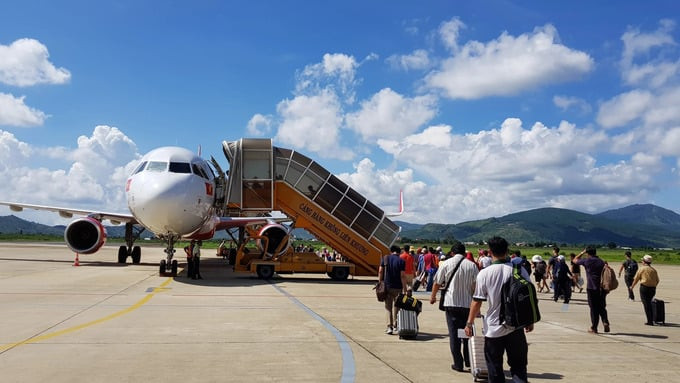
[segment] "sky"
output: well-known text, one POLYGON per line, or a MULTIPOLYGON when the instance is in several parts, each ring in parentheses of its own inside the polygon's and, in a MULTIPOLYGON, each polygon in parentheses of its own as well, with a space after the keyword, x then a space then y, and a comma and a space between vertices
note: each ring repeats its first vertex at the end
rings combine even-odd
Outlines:
MULTIPOLYGON (((159 146, 181 146, 214 157, 227 169, 220 143, 247 137, 270 137, 276 146, 293 149, 312 158, 389 213, 397 209, 399 190, 403 190, 406 212, 398 219, 412 223, 454 223, 499 216, 531 209, 556 206, 593 214, 630 205, 651 203, 680 213, 680 5, 677 1, 561 2, 531 1, 464 1, 346 0, 341 2, 277 1, 48 1, 7 1, 0 13, 0 177, 0 200, 114 212, 127 212, 123 183, 141 155, 159 146)), ((48 224, 65 224, 53 213, 24 212, 16 215, 48 224)), ((13 213, 0 206, 0 216, 13 213)))

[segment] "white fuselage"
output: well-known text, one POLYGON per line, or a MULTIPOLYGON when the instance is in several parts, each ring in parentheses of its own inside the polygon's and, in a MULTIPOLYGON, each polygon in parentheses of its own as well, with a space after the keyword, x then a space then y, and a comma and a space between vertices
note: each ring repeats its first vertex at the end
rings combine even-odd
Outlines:
POLYGON ((214 196, 215 190, 214 175, 205 160, 188 150, 177 147, 163 147, 154 150, 145 155, 131 176, 127 179, 126 190, 128 206, 131 213, 140 224, 160 237, 172 236, 177 237, 187 237, 198 232, 210 231, 214 225, 214 196))

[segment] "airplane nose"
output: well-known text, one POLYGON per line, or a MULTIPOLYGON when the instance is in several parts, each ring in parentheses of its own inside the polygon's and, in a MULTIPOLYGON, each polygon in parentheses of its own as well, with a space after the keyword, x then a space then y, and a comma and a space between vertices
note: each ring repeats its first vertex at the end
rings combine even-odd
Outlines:
POLYGON ((193 201, 194 195, 191 191, 189 180, 185 177, 165 177, 161 179, 136 178, 130 182, 128 196, 129 207, 133 214, 140 222, 144 226, 156 233, 172 233, 181 235, 191 233, 200 227, 204 218, 194 206, 197 201, 193 201))

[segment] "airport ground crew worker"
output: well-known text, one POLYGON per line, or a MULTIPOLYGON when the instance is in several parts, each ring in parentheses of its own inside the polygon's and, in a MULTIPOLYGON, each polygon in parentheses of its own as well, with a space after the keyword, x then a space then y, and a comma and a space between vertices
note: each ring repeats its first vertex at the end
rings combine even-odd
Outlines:
POLYGON ((192 253, 193 267, 193 272, 192 279, 203 279, 200 273, 200 248, 202 244, 202 241, 193 241, 191 242, 195 242, 192 253))

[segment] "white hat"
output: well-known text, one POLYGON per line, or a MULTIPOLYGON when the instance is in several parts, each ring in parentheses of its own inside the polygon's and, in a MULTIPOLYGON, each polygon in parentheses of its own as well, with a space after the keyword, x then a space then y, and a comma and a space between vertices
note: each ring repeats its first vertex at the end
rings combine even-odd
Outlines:
POLYGON ((651 264, 653 259, 652 256, 647 254, 642 257, 642 261, 646 263, 651 264))
POLYGON ((565 256, 561 254, 558 256, 558 258, 562 263, 565 259, 565 256))
POLYGON ((542 259, 543 258, 539 255, 537 254, 533 256, 532 259, 533 262, 540 262, 542 259))

